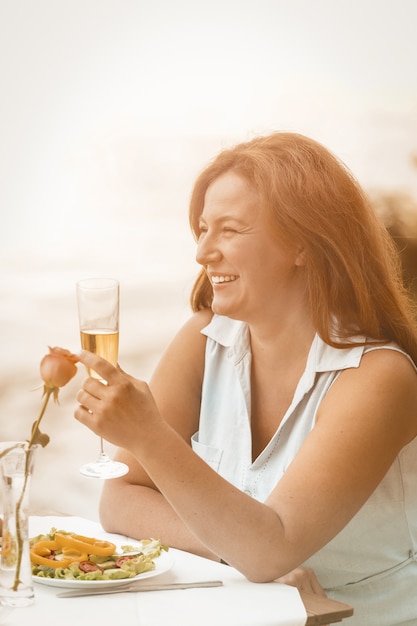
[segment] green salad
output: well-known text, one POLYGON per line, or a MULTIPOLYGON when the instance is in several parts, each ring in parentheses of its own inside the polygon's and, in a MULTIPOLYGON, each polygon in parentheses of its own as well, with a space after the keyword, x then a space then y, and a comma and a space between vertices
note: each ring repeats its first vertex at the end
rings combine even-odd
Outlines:
POLYGON ((161 544, 160 540, 152 539, 143 539, 136 545, 124 545, 117 552, 115 544, 97 539, 78 535, 73 533, 52 528, 49 533, 39 535, 30 539, 30 548, 32 568, 32 574, 37 577, 48 578, 78 580, 107 580, 128 579, 148 571, 155 569, 154 559, 158 558, 162 551, 168 551, 168 547, 161 544))

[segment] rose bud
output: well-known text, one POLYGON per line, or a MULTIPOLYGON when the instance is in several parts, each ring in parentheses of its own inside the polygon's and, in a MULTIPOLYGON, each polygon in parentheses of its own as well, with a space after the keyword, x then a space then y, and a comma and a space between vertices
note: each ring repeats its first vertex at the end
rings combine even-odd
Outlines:
POLYGON ((49 347, 49 354, 45 355, 41 361, 40 366, 40 371, 41 377, 45 384, 45 388, 59 388, 64 386, 73 378, 77 371, 77 368, 75 364, 78 360, 78 357, 67 350, 62 348, 56 347, 53 348, 49 347))

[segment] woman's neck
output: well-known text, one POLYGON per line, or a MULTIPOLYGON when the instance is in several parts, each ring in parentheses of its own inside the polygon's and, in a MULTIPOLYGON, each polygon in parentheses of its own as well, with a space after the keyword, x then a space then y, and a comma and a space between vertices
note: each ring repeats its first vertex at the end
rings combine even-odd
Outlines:
POLYGON ((307 316, 300 316, 294 315, 294 316, 278 323, 274 319, 269 325, 264 319, 261 325, 253 325, 249 324, 252 358, 261 362, 275 369, 281 366, 285 368, 292 362, 299 362, 300 359, 306 358, 309 351, 316 332, 311 319, 307 316))

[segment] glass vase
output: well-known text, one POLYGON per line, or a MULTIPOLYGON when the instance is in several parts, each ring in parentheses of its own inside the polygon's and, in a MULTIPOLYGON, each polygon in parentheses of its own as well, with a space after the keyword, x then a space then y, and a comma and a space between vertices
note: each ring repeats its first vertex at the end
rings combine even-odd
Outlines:
POLYGON ((0 447, 0 469, 2 488, 3 514, 3 531, 0 564, 0 604, 11 607, 23 607, 34 603, 34 588, 32 578, 29 545, 29 520, 28 515, 30 491, 30 485, 35 453, 37 446, 29 447, 27 442, 1 442, 0 447))

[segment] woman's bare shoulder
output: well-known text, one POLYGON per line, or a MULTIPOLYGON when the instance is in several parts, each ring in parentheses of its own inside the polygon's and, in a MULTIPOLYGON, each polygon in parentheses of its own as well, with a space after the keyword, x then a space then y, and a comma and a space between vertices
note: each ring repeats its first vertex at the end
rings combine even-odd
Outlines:
POLYGON ((320 409, 320 414, 337 415, 347 415, 351 424, 358 418, 358 430, 365 425, 375 424, 376 430, 382 429, 386 433, 391 429, 397 433, 403 435, 403 445, 417 434, 417 374, 416 369, 411 360, 405 354, 398 350, 382 347, 368 351, 363 355, 359 367, 344 370, 329 392, 320 409))
POLYGON ((417 380, 417 369, 410 357, 399 349, 386 346, 382 346, 378 348, 372 348, 363 355, 359 369, 364 376, 379 376, 381 380, 387 381, 391 380, 393 384, 399 383, 408 386, 408 385, 417 390, 416 384, 417 380))
POLYGON ((193 314, 182 326, 175 335, 168 346, 166 352, 170 352, 178 347, 181 349, 187 348, 189 350, 194 347, 199 351, 206 342, 206 337, 201 332, 205 326, 209 324, 213 316, 211 309, 204 309, 193 314))
POLYGON ((184 324, 176 334, 167 347, 162 356, 152 378, 151 384, 153 385, 162 378, 166 381, 168 376, 171 380, 180 377, 184 380, 188 378, 188 385, 192 382, 201 384, 203 375, 205 353, 206 337, 200 332, 210 321, 213 315, 212 311, 207 308, 192 315, 184 324))
POLYGON ((203 328, 209 324, 213 317, 214 313, 210 308, 205 308, 194 313, 186 322, 183 327, 185 329, 189 329, 193 331, 197 330, 200 332, 203 328))

